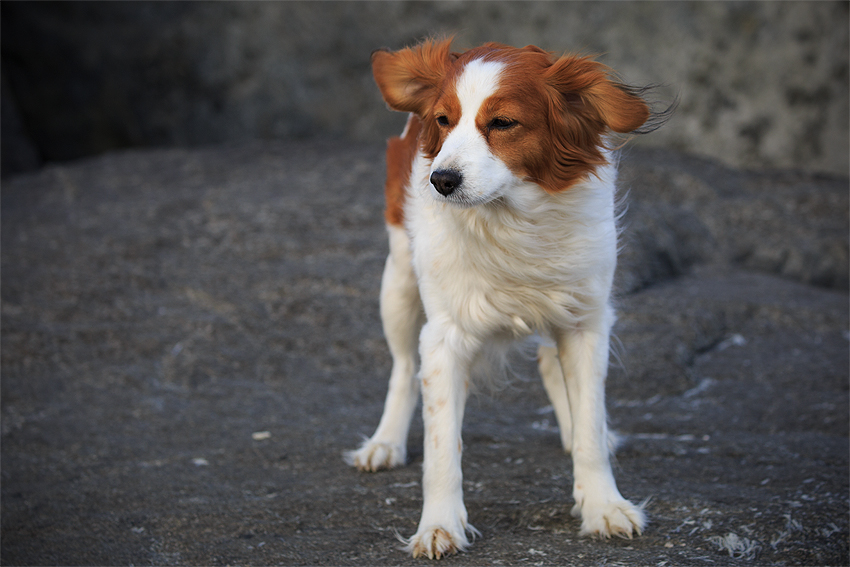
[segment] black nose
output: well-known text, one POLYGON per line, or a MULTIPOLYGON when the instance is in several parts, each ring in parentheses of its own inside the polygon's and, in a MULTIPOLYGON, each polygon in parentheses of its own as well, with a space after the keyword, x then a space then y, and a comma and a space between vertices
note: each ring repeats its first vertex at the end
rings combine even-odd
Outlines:
POLYGON ((462 183, 462 176, 457 172, 450 170, 437 170, 432 173, 430 177, 430 181, 439 193, 445 196, 447 196, 454 192, 457 187, 462 183))

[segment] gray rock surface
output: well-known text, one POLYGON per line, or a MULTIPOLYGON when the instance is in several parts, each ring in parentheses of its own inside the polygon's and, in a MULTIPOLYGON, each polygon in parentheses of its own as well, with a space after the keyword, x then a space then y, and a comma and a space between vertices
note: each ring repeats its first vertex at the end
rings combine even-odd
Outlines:
MULTIPOLYGON (((660 99, 680 98, 679 109, 669 126, 640 142, 710 155, 739 167, 793 167, 847 175, 850 165, 848 4, 844 2, 250 2, 106 2, 37 3, 6 1, 1 6, 3 67, 26 128, 45 160, 62 160, 125 147, 224 143, 250 139, 282 139, 336 136, 346 140, 380 141, 402 129, 403 117, 386 112, 369 73, 369 54, 379 47, 401 48, 431 34, 456 32, 458 49, 496 40, 518 46, 534 44, 550 50, 595 53, 632 84, 663 84, 660 99)), ((3 145, 14 139, 4 130, 3 145)))
MULTIPOLYGON (((340 456, 373 430, 380 415, 390 364, 378 318, 378 287, 387 247, 382 222, 382 145, 269 143, 192 150, 132 151, 45 169, 4 183, 2 195, 2 564, 204 564, 409 564, 393 535, 414 533, 420 506, 421 424, 413 424, 409 466, 376 474, 357 473, 340 456)), ((624 155, 621 178, 628 193, 620 271, 617 361, 608 380, 611 423, 625 438, 615 470, 624 496, 646 503, 651 523, 642 538, 598 542, 577 537, 579 522, 569 515, 571 471, 532 361, 517 355, 514 381, 502 392, 472 398, 464 430, 466 499, 471 521, 482 533, 468 553, 444 560, 446 564, 837 565, 848 564, 848 180, 783 171, 743 172, 683 154, 634 148, 624 155)))

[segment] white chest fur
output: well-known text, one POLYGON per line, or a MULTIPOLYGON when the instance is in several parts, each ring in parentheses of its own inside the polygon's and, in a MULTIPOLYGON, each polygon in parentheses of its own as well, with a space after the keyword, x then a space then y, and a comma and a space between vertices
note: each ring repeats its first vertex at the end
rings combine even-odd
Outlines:
POLYGON ((518 183, 497 200, 470 208, 462 208, 434 200, 428 184, 430 165, 421 155, 414 163, 405 214, 421 296, 429 319, 444 318, 478 336, 503 333, 522 336, 535 332, 546 334, 551 326, 573 326, 588 314, 589 306, 606 305, 616 262, 616 233, 614 207, 615 165, 602 167, 596 175, 562 193, 549 194, 533 183, 518 183))

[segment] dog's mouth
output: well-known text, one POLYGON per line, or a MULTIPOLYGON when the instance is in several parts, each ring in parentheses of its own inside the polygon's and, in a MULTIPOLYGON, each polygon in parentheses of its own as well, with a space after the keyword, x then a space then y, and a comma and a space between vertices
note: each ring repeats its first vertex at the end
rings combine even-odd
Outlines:
POLYGON ((465 191, 460 190, 454 192, 449 195, 443 195, 435 191, 431 191, 436 201, 448 204, 455 207, 464 209, 471 208, 484 204, 490 201, 491 199, 480 196, 477 197, 468 195, 465 191))

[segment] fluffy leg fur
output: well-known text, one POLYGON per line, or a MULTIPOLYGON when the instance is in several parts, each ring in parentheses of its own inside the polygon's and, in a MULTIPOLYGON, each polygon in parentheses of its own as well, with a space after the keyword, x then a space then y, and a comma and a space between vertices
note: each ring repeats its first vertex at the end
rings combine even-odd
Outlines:
POLYGON ((415 557, 423 555, 434 559, 465 549, 469 544, 466 531, 476 532, 467 522, 467 512, 463 501, 461 459, 462 448, 461 429, 468 388, 468 372, 477 346, 457 328, 429 321, 423 328, 421 339, 423 413, 425 432, 423 472, 423 508, 418 530, 409 540, 407 550, 415 557))
MULTIPOLYGON (((570 413, 566 383, 558 356, 557 348, 545 345, 541 345, 538 349, 538 365, 546 393, 554 409, 563 448, 567 453, 571 452, 572 444, 572 417, 570 413)), ((609 429, 607 435, 609 452, 614 453, 620 444, 622 438, 614 431, 609 429)))
POLYGON ((595 321, 589 321, 579 329, 563 332, 557 338, 558 354, 566 381, 572 424, 572 455, 574 474, 574 515, 582 518, 581 534, 608 537, 612 535, 630 538, 641 533, 646 522, 642 509, 623 498, 617 488, 609 460, 609 447, 604 390, 609 351, 609 334, 614 318, 612 309, 606 308, 595 321))
POLYGON ((414 376, 416 369, 418 334, 424 317, 414 272, 411 266, 409 240, 403 228, 389 225, 390 249, 382 279, 380 303, 383 328, 393 360, 393 365, 383 414, 375 433, 359 449, 346 453, 345 458, 348 463, 364 471, 375 471, 404 464, 406 460, 406 446, 409 427, 418 397, 418 384, 414 376))
POLYGON ((572 422, 566 385, 560 362, 557 355, 557 348, 541 345, 538 349, 538 363, 539 369, 547 395, 553 406, 558 425, 563 448, 566 452, 570 452, 572 447, 572 422))

